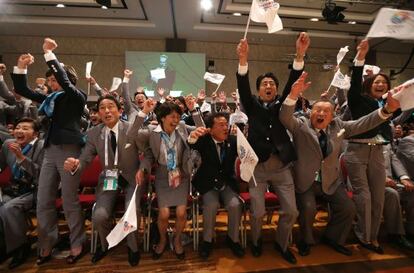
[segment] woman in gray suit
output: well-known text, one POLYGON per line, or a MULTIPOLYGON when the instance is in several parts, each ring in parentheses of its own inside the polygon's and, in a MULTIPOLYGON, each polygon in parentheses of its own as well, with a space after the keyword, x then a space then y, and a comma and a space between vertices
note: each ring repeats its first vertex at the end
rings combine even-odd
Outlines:
POLYGON ((148 129, 143 129, 139 130, 140 140, 145 157, 142 163, 140 170, 137 174, 138 184, 143 180, 144 174, 149 172, 154 163, 157 164, 155 175, 155 187, 159 209, 158 222, 158 227, 160 235, 160 241, 153 251, 153 259, 159 259, 165 250, 168 242, 166 236, 171 207, 176 207, 176 222, 175 226, 176 232, 174 240, 174 250, 178 259, 184 259, 185 255, 180 238, 186 222, 186 212, 187 198, 189 191, 189 174, 187 166, 189 161, 189 157, 190 151, 186 141, 191 127, 186 126, 181 120, 182 111, 178 105, 170 102, 167 102, 160 105, 155 111, 159 125, 155 126, 151 125, 148 129))

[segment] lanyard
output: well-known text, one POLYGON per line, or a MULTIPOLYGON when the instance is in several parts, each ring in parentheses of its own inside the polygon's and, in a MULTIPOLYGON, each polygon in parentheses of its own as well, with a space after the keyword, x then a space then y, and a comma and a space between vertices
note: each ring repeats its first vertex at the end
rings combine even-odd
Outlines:
MULTIPOLYGON (((109 167, 108 166, 108 145, 109 131, 107 128, 105 131, 105 168, 109 167)), ((118 158, 118 151, 119 149, 118 146, 115 152, 114 159, 114 168, 117 168, 118 158)), ((118 138, 117 141, 118 143, 118 138)))

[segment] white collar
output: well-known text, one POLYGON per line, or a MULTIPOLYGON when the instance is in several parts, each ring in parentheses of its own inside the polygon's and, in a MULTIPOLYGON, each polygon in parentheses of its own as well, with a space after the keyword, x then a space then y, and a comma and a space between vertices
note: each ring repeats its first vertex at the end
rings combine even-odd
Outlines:
POLYGON ((162 131, 163 131, 161 126, 159 123, 157 126, 153 131, 159 133, 162 131))
POLYGON ((38 139, 37 137, 30 142, 28 143, 33 146, 34 144, 38 139))
POLYGON ((112 131, 114 132, 116 136, 118 136, 119 128, 119 124, 120 122, 118 121, 113 128, 110 128, 105 125, 105 127, 108 132, 112 131))

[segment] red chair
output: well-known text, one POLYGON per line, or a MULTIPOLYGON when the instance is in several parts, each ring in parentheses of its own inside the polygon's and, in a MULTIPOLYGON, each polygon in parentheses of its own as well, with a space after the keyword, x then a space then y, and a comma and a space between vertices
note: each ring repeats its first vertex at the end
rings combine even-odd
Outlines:
POLYGON ((11 176, 11 171, 9 167, 7 166, 0 174, 0 202, 4 201, 3 200, 2 195, 2 189, 10 184, 11 176))

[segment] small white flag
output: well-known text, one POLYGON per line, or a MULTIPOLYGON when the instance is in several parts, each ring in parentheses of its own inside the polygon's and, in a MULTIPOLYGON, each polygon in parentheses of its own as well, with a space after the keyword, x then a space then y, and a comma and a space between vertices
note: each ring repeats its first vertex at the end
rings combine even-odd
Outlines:
POLYGON ((394 98, 399 101, 401 110, 404 111, 414 108, 414 78, 410 80, 409 80, 402 84, 404 87, 401 91, 395 94, 393 94, 393 98, 394 98))
POLYGON ((138 184, 135 188, 133 195, 126 211, 123 216, 116 225, 111 231, 106 238, 109 245, 108 248, 109 249, 115 246, 121 242, 128 234, 136 230, 137 230, 137 225, 136 202, 136 193, 138 186, 138 184))
POLYGON ((161 68, 157 68, 159 69, 155 69, 150 71, 151 77, 151 78, 154 82, 158 83, 159 80, 162 79, 166 78, 165 71, 165 69, 161 68))
POLYGON ((351 79, 349 76, 345 75, 340 72, 340 69, 338 69, 334 76, 333 81, 332 79, 331 85, 344 90, 348 90, 350 88, 351 84, 351 79))
POLYGON ((251 20, 257 22, 262 23, 266 23, 268 29, 268 33, 271 33, 279 31, 283 29, 283 25, 281 20, 278 15, 278 11, 280 7, 279 3, 278 3, 273 0, 253 0, 250 12, 250 16, 251 20))
POLYGON ((367 70, 371 70, 374 75, 379 73, 380 72, 380 68, 378 66, 372 65, 364 65, 363 72, 363 74, 364 76, 368 74, 367 71, 367 70))
POLYGON ((240 167, 240 176, 243 181, 248 182, 249 182, 252 176, 254 180, 254 171, 256 166, 258 162, 258 158, 254 151, 243 134, 237 126, 237 151, 241 162, 240 167))
POLYGON ((348 51, 349 51, 348 46, 347 46, 340 48, 340 49, 337 55, 337 65, 339 65, 345 56, 348 51))
POLYGON ((213 73, 205 72, 204 79, 218 85, 222 85, 221 84, 226 76, 221 74, 215 73, 213 73))
POLYGON ((236 109, 235 112, 230 115, 229 120, 229 124, 230 126, 237 123, 247 124, 248 122, 248 116, 244 113, 238 109, 236 109))
POLYGON ((113 77, 112 85, 109 91, 111 92, 117 90, 121 83, 122 83, 122 79, 118 77, 113 77))
POLYGON ((397 39, 410 40, 414 40, 414 11, 393 9, 389 8, 382 8, 379 12, 366 37, 388 37, 397 39))
POLYGON ((86 63, 86 68, 85 75, 87 79, 91 78, 91 77, 92 61, 86 63))

